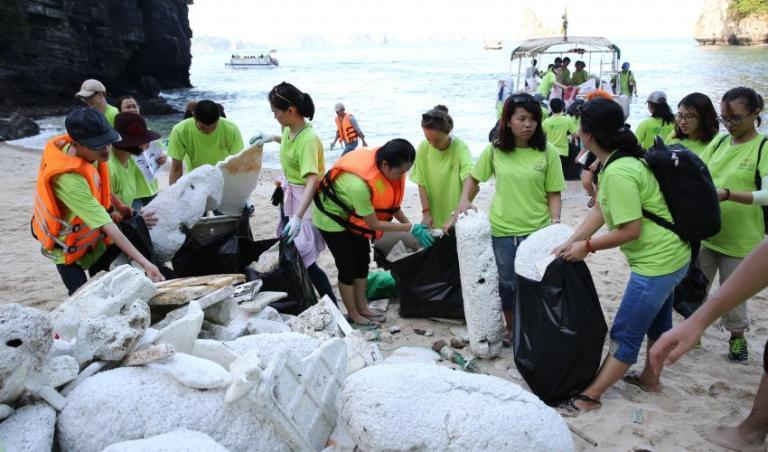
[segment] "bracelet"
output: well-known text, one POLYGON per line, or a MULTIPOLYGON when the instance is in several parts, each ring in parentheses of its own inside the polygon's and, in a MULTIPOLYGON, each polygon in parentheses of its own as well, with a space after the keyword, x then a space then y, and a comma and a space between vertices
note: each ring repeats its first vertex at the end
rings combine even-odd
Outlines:
POLYGON ((725 192, 725 196, 724 200, 730 200, 731 193, 729 189, 728 188, 724 188, 725 192))
POLYGON ((561 219, 559 218, 555 219, 551 219, 551 223, 553 224, 557 224, 561 223, 561 219))
POLYGON ((594 253, 597 251, 592 247, 591 243, 591 239, 587 239, 585 243, 585 246, 588 253, 594 253))

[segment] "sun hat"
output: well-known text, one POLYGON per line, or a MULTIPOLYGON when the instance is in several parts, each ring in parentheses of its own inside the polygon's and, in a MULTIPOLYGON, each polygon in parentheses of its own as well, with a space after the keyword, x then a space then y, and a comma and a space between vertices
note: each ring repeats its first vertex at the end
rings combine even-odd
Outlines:
POLYGON ((114 127, 121 137, 120 141, 113 143, 114 147, 122 149, 125 148, 135 148, 155 140, 161 138, 160 134, 148 129, 145 119, 141 115, 131 112, 123 112, 115 116, 114 127))
POLYGON ((86 98, 90 97, 97 93, 106 93, 106 88, 103 83, 95 79, 88 79, 83 82, 79 91, 75 95, 75 97, 79 97, 86 98))
POLYGON ((112 128, 103 114, 94 109, 85 107, 77 109, 73 111, 66 117, 65 126, 68 135, 75 141, 91 149, 100 149, 121 139, 120 135, 112 128))
POLYGON ((666 94, 662 91, 653 91, 648 97, 646 102, 658 104, 659 103, 665 103, 667 102, 667 98, 666 94))

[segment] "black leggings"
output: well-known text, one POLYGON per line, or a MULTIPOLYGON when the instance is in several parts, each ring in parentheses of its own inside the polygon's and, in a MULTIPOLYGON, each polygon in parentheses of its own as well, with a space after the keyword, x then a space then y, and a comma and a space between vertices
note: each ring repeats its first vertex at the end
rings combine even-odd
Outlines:
POLYGON ((307 268, 308 275, 314 287, 321 296, 326 295, 335 303, 337 302, 332 286, 328 277, 324 271, 318 266, 317 261, 307 268))
MULTIPOLYGON (((69 296, 71 295, 87 281, 86 270, 76 263, 74 264, 56 264, 57 270, 63 282, 67 288, 69 296)), ((91 277, 101 271, 109 271, 110 264, 121 252, 117 246, 111 244, 106 250, 87 270, 89 276, 91 277)))
POLYGON ((335 232, 321 231, 320 231, 326 243, 334 258, 336 266, 338 270, 338 279, 341 284, 349 285, 353 285, 355 279, 363 279, 367 277, 370 260, 370 241, 361 235, 352 233, 348 231, 335 232))

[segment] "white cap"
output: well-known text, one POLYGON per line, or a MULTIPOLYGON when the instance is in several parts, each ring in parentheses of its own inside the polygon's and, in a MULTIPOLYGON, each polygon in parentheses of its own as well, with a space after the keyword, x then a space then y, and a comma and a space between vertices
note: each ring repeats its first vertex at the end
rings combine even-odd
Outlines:
POLYGON ((88 79, 83 82, 79 91, 75 95, 75 97, 79 97, 86 98, 90 97, 97 93, 106 93, 106 88, 103 83, 95 79, 88 79))
POLYGON ((342 102, 341 104, 340 102, 338 103, 336 103, 334 109, 335 107, 335 111, 338 112, 345 110, 345 107, 342 102))
POLYGON ((667 98, 666 94, 662 91, 654 91, 648 96, 647 101, 647 102, 654 103, 665 103, 667 102, 667 98))

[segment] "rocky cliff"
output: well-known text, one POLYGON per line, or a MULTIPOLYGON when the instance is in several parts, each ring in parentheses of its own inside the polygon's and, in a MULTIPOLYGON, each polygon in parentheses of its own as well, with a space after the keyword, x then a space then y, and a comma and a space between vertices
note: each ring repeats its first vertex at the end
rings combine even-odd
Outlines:
POLYGON ((734 0, 707 0, 701 15, 694 29, 694 36, 701 44, 714 45, 752 45, 768 43, 768 13, 740 14, 734 7, 734 0))
POLYGON ((138 96, 144 113, 160 113, 171 108, 157 97, 160 89, 189 87, 190 47, 192 34, 188 20, 188 5, 192 0, 0 0, 0 114, 20 110, 33 114, 47 114, 63 112, 77 104, 73 96, 84 79, 97 78, 106 84, 110 100, 126 94, 138 96))

